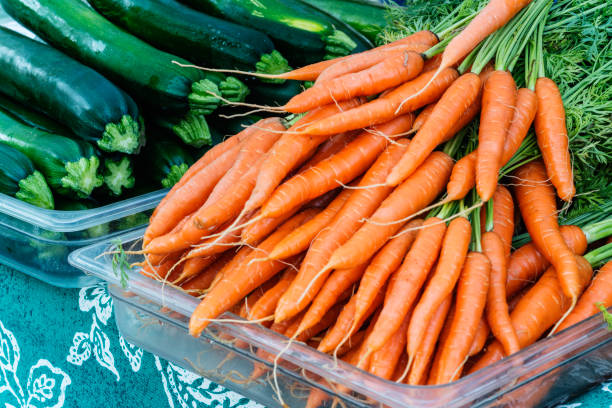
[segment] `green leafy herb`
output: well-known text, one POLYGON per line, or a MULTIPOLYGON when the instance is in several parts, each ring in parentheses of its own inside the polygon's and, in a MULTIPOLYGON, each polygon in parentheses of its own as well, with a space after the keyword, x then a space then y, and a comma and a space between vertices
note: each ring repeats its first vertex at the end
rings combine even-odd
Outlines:
POLYGON ((607 327, 609 331, 612 331, 612 315, 606 308, 602 303, 597 303, 596 305, 601 312, 603 316, 604 321, 606 322, 608 327, 607 327))
POLYGON ((116 276, 120 278, 120 282, 121 286, 125 289, 127 288, 129 278, 128 276, 128 272, 130 269, 130 265, 127 259, 127 255, 123 248, 122 242, 118 239, 111 242, 116 247, 116 251, 113 255, 112 260, 112 264, 113 270, 116 276))

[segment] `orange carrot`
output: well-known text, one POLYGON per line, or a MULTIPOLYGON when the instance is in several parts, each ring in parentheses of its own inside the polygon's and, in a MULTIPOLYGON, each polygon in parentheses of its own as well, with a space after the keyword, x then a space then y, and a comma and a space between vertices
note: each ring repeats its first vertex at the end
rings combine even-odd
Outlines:
POLYGON ((435 106, 429 118, 410 143, 408 150, 393 170, 387 179, 386 183, 393 186, 397 185, 414 172, 424 161, 428 156, 444 139, 454 124, 458 122, 461 116, 467 109, 480 95, 481 83, 479 76, 473 73, 468 73, 461 76, 445 91, 440 100, 435 106))
POLYGON ((309 304, 316 293, 299 301, 306 288, 313 278, 326 264, 334 251, 350 238, 359 227, 362 219, 371 215, 385 198, 389 195, 392 189, 388 187, 368 187, 381 184, 386 177, 389 171, 406 149, 408 141, 400 138, 397 143, 389 146, 366 173, 359 184, 359 187, 367 187, 355 190, 342 208, 336 215, 330 224, 313 240, 299 271, 298 275, 285 295, 279 302, 275 315, 282 319, 295 315, 309 304))
POLYGON ((431 115, 435 107, 436 103, 432 103, 428 105, 416 116, 416 117, 414 121, 412 131, 416 132, 421 129, 431 115))
MULTIPOLYGON (((210 238, 205 239, 196 245, 193 246, 193 249, 189 250, 185 256, 186 259, 190 259, 198 257, 204 257, 222 253, 231 248, 239 245, 241 229, 238 229, 234 231, 228 231, 220 237, 215 236, 210 238)), ((234 220, 230 220, 218 229, 221 231, 226 231, 231 225, 234 220)))
POLYGON ((235 254, 231 251, 229 251, 220 257, 211 265, 199 274, 191 279, 180 285, 184 290, 193 295, 198 296, 207 290, 211 285, 216 276, 235 254))
POLYGON ((424 64, 423 71, 424 72, 436 71, 439 68, 442 61, 442 54, 438 54, 433 57, 426 60, 424 64))
POLYGON ((443 55, 440 69, 452 66, 466 56, 483 40, 489 35, 504 25, 532 0, 491 0, 466 27, 455 37, 450 42, 445 49, 443 55))
POLYGON ((382 304, 384 297, 384 291, 381 290, 368 310, 356 323, 354 323, 355 297, 353 296, 345 306, 338 317, 336 322, 332 328, 327 332, 319 345, 318 350, 322 352, 331 352, 339 346, 343 339, 349 339, 360 329, 363 324, 378 308, 382 304))
POLYGON ((478 149, 479 153, 476 160, 476 186, 478 194, 483 201, 488 201, 494 194, 500 170, 502 166, 501 162, 505 140, 514 112, 517 96, 516 84, 510 72, 506 71, 496 70, 489 76, 484 85, 482 100, 482 108, 479 129, 479 142, 478 149))
POLYGON ((304 133, 311 135, 329 135, 366 127, 387 122, 397 116, 409 112, 413 111, 438 100, 444 92, 458 76, 457 70, 450 69, 445 70, 417 97, 404 104, 399 112, 397 109, 406 97, 414 94, 423 88, 433 77, 435 73, 431 72, 424 73, 416 78, 401 85, 383 97, 378 98, 363 105, 312 123, 304 129, 304 133))
POLYGON ((268 255, 269 259, 282 259, 299 253, 307 249, 314 238, 331 222, 334 217, 340 210, 353 192, 351 189, 345 189, 327 207, 312 219, 296 229, 286 236, 268 255))
POLYGON ((422 70, 424 62, 423 57, 415 52, 403 50, 399 52, 390 53, 380 62, 359 72, 350 73, 318 83, 294 97, 285 104, 284 109, 289 112, 300 113, 308 111, 319 106, 349 99, 359 96, 367 96, 374 95, 401 84, 416 77, 422 70))
POLYGON ((206 268, 211 265, 217 260, 217 256, 211 256, 191 258, 184 263, 182 272, 178 279, 177 278, 177 283, 183 282, 187 279, 192 277, 200 273, 206 268))
POLYGON ((286 129, 279 118, 273 117, 262 120, 257 123, 257 128, 256 132, 246 139, 240 146, 240 152, 231 168, 219 181, 207 199, 204 205, 210 205, 224 198, 228 190, 236 183, 240 180, 257 159, 267 152, 271 147, 280 137, 280 132, 286 129))
POLYGON ((569 140, 565 120, 565 112, 560 92, 555 82, 548 78, 542 77, 537 79, 535 89, 538 102, 538 107, 535 119, 535 127, 538 145, 542 153, 542 158, 546 167, 547 173, 560 198, 565 201, 571 201, 576 192, 573 179, 573 174, 569 146, 569 140))
MULTIPOLYGON (((306 125, 313 122, 352 108, 362 103, 362 99, 354 99, 349 101, 345 101, 316 108, 299 120, 285 132, 269 151, 268 158, 262 166, 257 177, 257 183, 245 207, 246 211, 251 211, 261 206, 270 196, 274 190, 291 171, 312 155, 317 146, 324 142, 329 137, 306 137, 290 133, 297 131, 301 132, 306 125)), ((334 132, 327 135, 339 133, 343 132, 334 132)))
POLYGON ((452 296, 447 296, 433 315, 430 323, 427 327, 423 339, 422 343, 414 357, 407 381, 409 385, 425 385, 427 378, 427 370, 430 365, 440 333, 445 322, 452 302, 452 296))
POLYGON ((479 322, 483 314, 487 298, 490 272, 490 263, 486 256, 478 252, 472 252, 467 255, 464 267, 458 283, 455 314, 448 337, 442 346, 439 369, 436 384, 443 384, 454 381, 460 377, 463 365, 467 359, 471 347, 476 335, 479 322))
MULTIPOLYGON (((512 312, 511 317, 521 348, 527 347, 536 341, 550 328, 554 325, 571 306, 572 299, 565 296, 559 281, 557 272, 551 266, 538 281, 520 300, 512 312)), ((470 374, 505 357, 502 344, 494 340, 483 355, 470 370, 470 374)), ((580 292, 589 284, 592 276, 592 269, 589 263, 581 256, 576 256, 579 273, 580 292)))
MULTIPOLYGON (((395 332, 412 307, 430 271, 438 256, 446 229, 445 223, 437 217, 433 217, 426 220, 419 231, 412 246, 406 255, 402 265, 396 273, 394 281, 385 297, 384 304, 378 324, 375 330, 376 335, 367 339, 367 347, 372 351, 379 350, 393 332, 395 332)), ((359 320, 370 303, 363 301, 361 286, 357 295, 355 317, 359 320)))
POLYGON ((299 329, 302 325, 303 318, 295 321, 290 325, 285 333, 285 337, 294 338, 298 341, 305 342, 324 330, 330 327, 336 320, 343 307, 343 303, 337 303, 330 308, 330 309, 320 316, 316 323, 307 329, 300 331, 299 329))
MULTIPOLYGON (((503 242, 505 256, 509 257, 512 247, 512 238, 514 234, 514 203, 511 194, 504 186, 498 185, 492 198, 493 202, 493 226, 492 231, 496 233, 503 242)), ((481 225, 483 228, 483 233, 486 223, 487 211, 481 211, 481 225)))
POLYGON ((549 183, 545 168, 542 162, 538 160, 524 165, 516 170, 515 175, 519 181, 515 187, 516 197, 525 225, 536 246, 555 268, 559 276, 559 280, 565 294, 572 299, 575 305, 579 294, 579 275, 575 256, 568 247, 560 233, 557 218, 555 195, 554 189, 549 183))
POLYGON ((250 320, 258 320, 271 315, 273 313, 277 303, 281 296, 289 286, 291 282, 296 276, 296 272, 290 268, 289 268, 274 286, 267 291, 251 308, 247 317, 250 320))
POLYGON ((401 39, 367 51, 337 59, 337 63, 333 64, 320 74, 316 82, 318 84, 346 74, 364 70, 384 60, 388 53, 398 49, 417 52, 424 52, 425 50, 438 43, 438 39, 436 35, 429 31, 420 31, 401 39))
POLYGON ((248 256, 243 261, 240 268, 228 270, 217 284, 213 286, 211 290, 198 306, 191 316, 189 324, 190 334, 197 337, 208 324, 210 320, 215 318, 238 302, 248 293, 272 277, 287 265, 277 261, 249 262, 252 260, 268 252, 289 232, 309 219, 315 214, 310 210, 305 210, 286 222, 263 242, 248 256))
MULTIPOLYGON (((254 245, 264 238, 277 228, 281 224, 294 215, 300 210, 300 207, 296 207, 279 217, 272 217, 262 218, 255 222, 245 226, 241 231, 236 231, 235 234, 239 234, 241 238, 241 242, 246 245, 254 245)), ((254 213, 252 218, 258 217, 261 213, 259 210, 254 213)), ((244 222, 248 221, 246 218, 244 222)))
MULTIPOLYGON (((362 263, 370 257, 394 234, 402 227, 397 221, 416 213, 434 200, 443 190, 448 180, 453 162, 449 156, 441 152, 433 152, 420 167, 399 186, 395 189, 370 218, 344 245, 336 250, 328 263, 327 268, 348 268, 362 263)), ((407 146, 410 150, 411 143, 407 146)))
MULTIPOLYGON (((515 251, 510 257, 507 270, 507 297, 511 298, 529 283, 534 283, 545 270, 550 266, 550 262, 539 251, 533 242, 530 242, 515 251)), ((587 248, 587 238, 580 228, 576 226, 561 226, 560 231, 564 240, 573 253, 580 255, 584 254, 587 248)))
POLYGON ((447 196, 449 201, 459 200, 465 197, 470 190, 475 186, 475 171, 477 155, 477 150, 475 150, 464 156, 456 162, 453 168, 447 188, 447 196))
POLYGON ((432 317, 440 305, 452 292, 460 275, 468 251, 468 247, 471 235, 471 225, 467 219, 460 217, 451 221, 445 234, 438 264, 430 281, 414 310, 408 330, 408 352, 410 359, 414 357, 420 346, 427 327, 430 323, 432 317))
POLYGON ((244 299, 240 308, 238 315, 243 318, 248 318, 250 311, 253 306, 268 290, 274 286, 278 282, 273 278, 272 278, 254 290, 248 295, 244 299))
MULTIPOLYGON (((372 354, 370 361, 369 372, 379 377, 387 380, 391 379, 397 365, 398 365, 400 357, 405 348, 406 340, 406 332, 410 315, 404 317, 403 321, 399 327, 378 351, 372 354)), ((380 321, 380 316, 376 321, 380 321)), ((374 328, 372 333, 376 333, 374 328)))
POLYGON ((511 322, 506 299, 506 286, 507 276, 506 263, 505 244, 497 233, 491 231, 485 233, 482 237, 482 242, 483 252, 489 260, 491 265, 490 287, 487 301, 486 312, 487 321, 494 335, 502 344, 507 355, 515 353, 520 350, 518 339, 511 322))
POLYGON ((318 323, 321 318, 337 301, 338 297, 362 277, 367 265, 365 264, 353 268, 335 271, 327 280, 311 304, 303 318, 297 331, 301 333, 309 329, 318 323))
MULTIPOLYGON (((235 148, 228 150, 211 163, 192 176, 182 187, 177 190, 172 199, 167 201, 158 211, 156 216, 152 219, 150 224, 147 229, 147 243, 145 250, 149 251, 150 244, 153 239, 169 232, 184 218, 198 209, 206 200, 208 196, 218 182, 231 167, 239 152, 239 148, 235 148)), ((173 252, 164 250, 161 253, 173 252)))
POLYGON ((489 326, 486 322, 486 320, 483 315, 478 325, 477 332, 469 352, 468 355, 471 357, 476 355, 482 351, 488 339, 490 330, 489 326))
POLYGON ((334 135, 320 145, 313 154, 295 173, 298 174, 303 172, 316 165, 322 161, 336 154, 345 148, 349 143, 353 141, 360 132, 356 131, 351 131, 334 135))
POLYGON ((378 132, 390 137, 403 133, 411 128, 413 121, 413 114, 408 114, 396 118, 389 122, 362 133, 343 150, 280 185, 262 207, 262 214, 267 217, 277 217, 289 208, 299 205, 335 188, 341 183, 348 183, 369 168, 384 149, 389 141, 378 132))
POLYGON ((557 329, 557 331, 561 331, 594 315, 600 312, 598 305, 608 308, 612 305, 612 261, 608 261, 599 271, 588 288, 581 296, 575 308, 557 329))

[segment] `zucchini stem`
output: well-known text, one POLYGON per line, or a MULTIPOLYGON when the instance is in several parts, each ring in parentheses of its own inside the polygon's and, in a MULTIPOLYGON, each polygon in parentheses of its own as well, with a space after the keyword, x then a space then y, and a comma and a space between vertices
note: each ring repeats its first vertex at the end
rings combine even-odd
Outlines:
MULTIPOLYGON (((257 74, 274 75, 281 74, 292 70, 288 62, 277 50, 273 50, 271 53, 262 55, 259 61, 255 65, 257 74)), ((285 79, 275 78, 260 78, 261 81, 265 83, 270 83, 281 84, 285 82, 285 79)))
POLYGON ((330 35, 325 36, 324 35, 322 39, 325 44, 325 49, 326 53, 323 60, 328 60, 348 55, 358 46, 347 34, 340 30, 334 29, 330 35))
POLYGON ((104 163, 105 168, 104 173, 104 183, 113 195, 118 196, 122 194, 124 188, 128 189, 134 187, 135 181, 130 159, 124 156, 119 160, 115 161, 107 158, 104 163))
POLYGON ((67 175, 61 178, 61 184, 62 188, 73 191, 77 194, 79 198, 85 198, 91 195, 93 189, 101 186, 104 182, 103 177, 98 174, 97 171, 100 164, 98 157, 92 156, 88 159, 82 156, 77 162, 67 162, 64 167, 67 175))
POLYGON ((212 144, 212 140, 211 133, 204 115, 191 112, 189 112, 180 122, 172 127, 173 132, 180 137, 183 142, 191 146, 198 148, 203 146, 212 144))
MULTIPOLYGON (((250 91, 248 87, 244 83, 238 79, 232 76, 229 76, 219 84, 218 88, 223 99, 228 100, 231 102, 244 102, 250 91)), ((221 101, 222 106, 227 102, 221 101)))
POLYGON ((165 178, 161 180, 161 183, 164 188, 170 188, 174 186, 182 177, 188 169, 189 167, 186 162, 179 165, 172 165, 169 172, 165 178))
POLYGON ((209 79, 204 79, 192 84, 192 91, 188 96, 188 100, 191 112, 202 115, 208 115, 218 108, 221 101, 216 95, 220 95, 221 93, 218 86, 214 82, 209 79))
POLYGON ((35 170, 34 172, 25 178, 19 181, 19 190, 16 192, 15 197, 22 201, 26 202, 41 208, 48 209, 54 209, 54 201, 52 193, 44 177, 40 172, 35 170))
POLYGON ((111 123, 107 124, 101 138, 97 142, 98 146, 103 150, 107 152, 118 152, 128 154, 137 153, 144 143, 144 125, 142 120, 138 121, 128 115, 124 115, 118 123, 111 123))

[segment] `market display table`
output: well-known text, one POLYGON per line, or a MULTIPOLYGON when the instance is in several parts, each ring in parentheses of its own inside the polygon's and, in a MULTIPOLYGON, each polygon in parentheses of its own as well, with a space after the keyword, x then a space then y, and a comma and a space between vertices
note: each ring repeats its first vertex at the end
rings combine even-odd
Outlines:
MULTIPOLYGON (((185 407, 202 408, 214 407, 231 408, 246 407, 253 408, 262 406, 220 386, 129 344, 118 333, 112 313, 112 300, 102 285, 79 290, 57 288, 0 265, 0 394, 0 408, 55 408, 66 407, 91 408, 119 406, 173 408, 185 407)), ((577 408, 612 408, 612 383, 604 383, 570 403, 559 407, 577 408)))

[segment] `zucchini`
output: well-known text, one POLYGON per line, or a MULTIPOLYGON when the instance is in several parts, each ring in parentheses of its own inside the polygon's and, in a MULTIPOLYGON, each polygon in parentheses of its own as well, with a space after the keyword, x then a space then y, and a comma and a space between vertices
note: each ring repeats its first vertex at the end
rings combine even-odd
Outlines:
POLYGON ((380 4, 351 0, 301 0, 301 1, 346 23, 375 43, 378 35, 386 25, 386 8, 380 4))
POLYGON ((37 169, 42 173, 53 190, 66 195, 77 195, 82 198, 88 197, 94 189, 103 183, 102 177, 97 174, 98 167, 100 163, 92 145, 82 140, 74 140, 68 137, 44 131, 27 125, 9 113, 0 109, 0 142, 10 146, 27 156, 34 164, 37 169))
POLYGON ((179 0, 198 10, 253 28, 270 36, 274 42, 278 50, 294 64, 303 65, 319 61, 324 58, 332 58, 366 50, 373 47, 369 40, 344 23, 298 0, 179 0))
POLYGON ((274 106, 284 106, 291 98, 299 93, 303 90, 301 81, 288 80, 281 84, 262 83, 254 80, 246 81, 251 91, 251 99, 261 105, 274 106))
POLYGON ((129 0, 87 0, 96 10, 114 23, 159 49, 178 55, 197 64, 209 67, 245 70, 252 70, 263 55, 274 51, 274 45, 268 36, 255 30, 210 16, 194 10, 174 0, 140 0, 136 2, 129 0))
POLYGON ((83 139, 96 144, 103 150, 133 153, 139 149, 143 141, 144 131, 138 120, 138 110, 133 100, 100 74, 56 50, 46 45, 0 26, 0 72, 1 92, 19 102, 40 111, 69 128, 74 134, 83 139))
POLYGON ((159 186, 166 188, 171 188, 183 175, 194 162, 193 156, 184 148, 170 139, 159 137, 152 143, 148 144, 139 158, 142 172, 147 174, 148 178, 159 186))
POLYGON ((194 84, 206 82, 204 74, 201 70, 181 67, 174 63, 191 64, 186 60, 155 48, 134 36, 117 27, 80 0, 0 0, 2 6, 8 14, 28 28, 48 43, 65 53, 100 72, 119 85, 140 102, 156 110, 184 114, 189 108, 190 96, 215 100, 219 100, 207 93, 200 93, 199 89, 193 89, 194 84))
POLYGON ((31 160, 21 152, 7 145, 0 143, 0 193, 6 194, 15 197, 20 200, 39 207, 47 209, 54 209, 54 200, 50 189, 43 175, 35 169, 31 160))
POLYGON ((135 183, 135 179, 133 175, 133 170, 130 158, 126 156, 115 158, 108 157, 104 159, 104 169, 103 174, 104 184, 112 196, 118 196, 122 195, 124 189, 130 189, 134 187, 135 183))
POLYGON ((47 116, 38 112, 28 109, 11 99, 0 94, 0 109, 4 110, 24 123, 28 125, 51 133, 66 134, 70 134, 70 130, 64 126, 56 122, 47 116))

